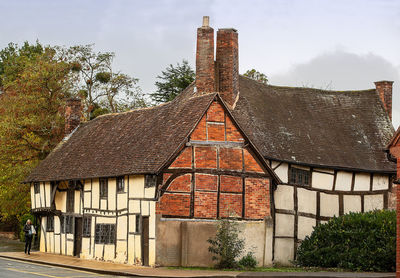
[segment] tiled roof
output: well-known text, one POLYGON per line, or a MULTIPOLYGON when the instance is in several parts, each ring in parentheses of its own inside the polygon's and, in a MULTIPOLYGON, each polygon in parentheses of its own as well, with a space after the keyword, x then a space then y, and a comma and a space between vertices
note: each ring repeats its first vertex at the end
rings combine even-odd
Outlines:
POLYGON ((333 91, 305 88, 284 87, 265 85, 241 76, 240 81, 240 97, 233 113, 236 119, 250 138, 265 157, 302 164, 371 171, 394 172, 394 165, 388 161, 384 150, 393 135, 393 127, 375 89, 358 91, 333 91))
POLYGON ((154 107, 135 110, 123 113, 104 115, 81 125, 66 141, 61 143, 49 156, 40 163, 24 182, 62 180, 116 176, 125 174, 156 173, 168 160, 183 143, 202 116, 215 96, 215 93, 176 101, 154 107))

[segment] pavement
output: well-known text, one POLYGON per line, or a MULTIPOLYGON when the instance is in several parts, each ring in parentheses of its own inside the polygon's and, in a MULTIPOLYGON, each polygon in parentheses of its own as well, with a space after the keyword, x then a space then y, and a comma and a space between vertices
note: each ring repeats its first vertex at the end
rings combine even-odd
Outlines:
MULTIPOLYGON (((243 278, 252 277, 283 277, 288 278, 297 277, 345 278, 395 278, 395 273, 367 273, 353 272, 349 273, 343 272, 243 272, 208 270, 193 270, 171 269, 161 267, 155 268, 149 267, 135 266, 124 264, 91 260, 85 260, 74 257, 38 252, 31 252, 31 255, 27 255, 22 252, 0 252, 0 258, 30 263, 45 265, 57 268, 67 268, 71 270, 79 271, 89 273, 95 273, 103 275, 114 276, 149 277, 183 277, 192 278, 208 277, 225 278, 239 277, 243 278)), ((45 277, 97 277, 100 275, 94 276, 84 276, 68 275, 59 276, 50 274, 48 275, 41 275, 45 277)), ((3 276, 1 271, 0 277, 16 277, 14 276, 3 276)), ((14 270, 19 268, 8 267, 14 270)))

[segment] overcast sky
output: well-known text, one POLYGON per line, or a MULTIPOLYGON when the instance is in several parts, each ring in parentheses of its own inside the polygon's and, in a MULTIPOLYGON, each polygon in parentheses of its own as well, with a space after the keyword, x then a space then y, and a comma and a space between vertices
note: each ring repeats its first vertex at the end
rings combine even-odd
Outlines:
POLYGON ((374 88, 374 81, 385 79, 395 81, 393 96, 393 121, 396 128, 400 123, 400 0, 394 0, 278 0, 249 1, 219 0, 169 0, 159 1, 129 0, 66 1, 44 0, 0 0, 0 48, 4 48, 9 42, 33 42, 37 39, 44 44, 68 46, 95 43, 96 51, 111 51, 116 53, 114 68, 140 79, 139 84, 145 93, 154 90, 155 77, 167 66, 187 58, 194 67, 196 28, 202 25, 202 15, 209 15, 212 28, 234 27, 239 33, 239 61, 241 74, 252 67, 268 75, 271 85, 307 86, 340 90, 374 88))

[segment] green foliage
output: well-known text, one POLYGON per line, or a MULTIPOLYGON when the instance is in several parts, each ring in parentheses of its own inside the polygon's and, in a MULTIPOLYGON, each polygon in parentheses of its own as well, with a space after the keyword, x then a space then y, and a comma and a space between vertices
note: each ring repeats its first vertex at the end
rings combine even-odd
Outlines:
POLYGON ((265 74, 258 71, 254 69, 250 69, 252 70, 247 70, 243 75, 249 78, 257 81, 264 84, 268 84, 268 79, 266 75, 265 74))
POLYGON ((362 271, 395 271, 396 245, 396 215, 395 211, 382 210, 364 213, 352 213, 336 218, 331 219, 328 223, 316 226, 312 234, 306 238, 301 244, 297 252, 297 264, 302 266, 329 267, 336 267, 353 270, 362 271))
POLYGON ((244 247, 244 239, 239 238, 239 233, 238 224, 235 222, 227 219, 223 219, 218 221, 217 232, 215 238, 211 238, 206 241, 210 244, 208 250, 213 254, 212 261, 218 261, 216 268, 234 268, 238 267, 237 259, 243 251, 244 247))
POLYGON ((182 64, 178 63, 174 67, 171 63, 164 71, 163 70, 161 75, 157 76, 158 82, 157 80, 155 84, 157 88, 156 92, 149 94, 152 100, 157 103, 162 103, 170 101, 174 99, 177 95, 194 81, 195 77, 195 72, 190 66, 187 60, 182 60, 182 64))
POLYGON ((240 259, 239 264, 241 266, 247 269, 255 268, 257 265, 257 261, 255 257, 253 252, 248 252, 245 256, 240 259))
POLYGON ((19 218, 30 210, 30 188, 28 184, 20 184, 30 171, 42 159, 56 146, 63 136, 64 119, 61 114, 64 101, 71 93, 70 67, 59 54, 55 48, 43 47, 36 41, 36 45, 30 45, 26 43, 22 47, 12 44, 1 51, 2 72, 0 76, 2 83, 0 100, 0 216, 2 222, 14 223, 14 230, 18 230, 19 218))
POLYGON ((79 96, 84 96, 83 100, 84 104, 84 115, 87 120, 92 119, 99 115, 106 113, 111 113, 120 112, 135 108, 147 106, 145 98, 139 87, 137 86, 138 80, 120 72, 114 72, 112 65, 115 55, 113 52, 100 52, 96 53, 93 49, 93 45, 80 45, 69 48, 66 52, 71 69, 76 78, 76 82, 74 83, 75 89, 79 96))

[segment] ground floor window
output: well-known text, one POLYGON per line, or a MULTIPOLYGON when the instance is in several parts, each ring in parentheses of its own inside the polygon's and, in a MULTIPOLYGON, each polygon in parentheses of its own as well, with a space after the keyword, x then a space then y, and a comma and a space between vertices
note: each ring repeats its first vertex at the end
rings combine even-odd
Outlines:
POLYGON ((88 216, 85 216, 83 219, 83 237, 90 237, 91 235, 91 223, 92 217, 88 216))
POLYGON ((100 244, 98 243, 109 244, 114 244, 115 242, 115 224, 96 224, 95 231, 95 243, 100 244))
POLYGON ((74 220, 73 216, 65 216, 65 233, 73 233, 73 218, 74 220))
POLYGON ((53 215, 49 215, 48 217, 47 215, 46 231, 49 232, 54 232, 54 217, 53 215))

